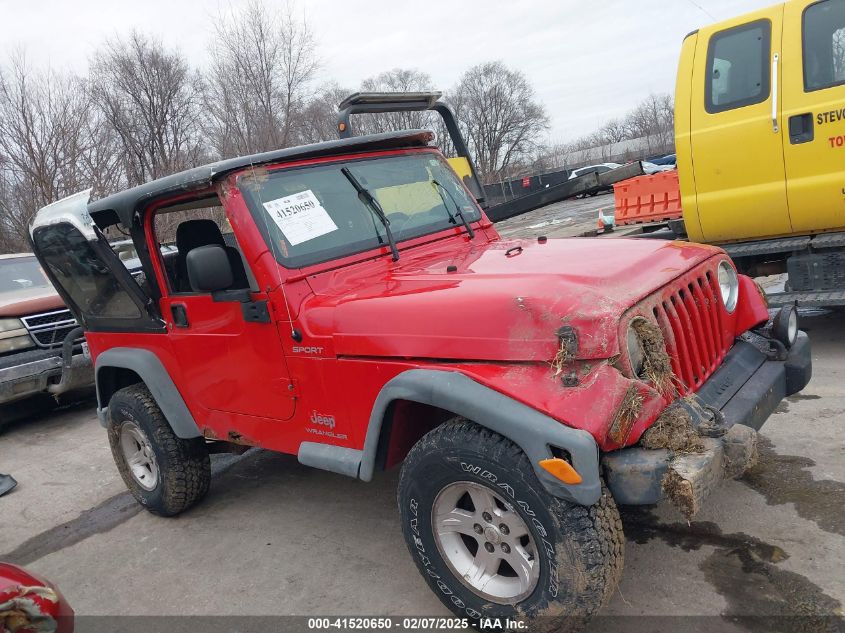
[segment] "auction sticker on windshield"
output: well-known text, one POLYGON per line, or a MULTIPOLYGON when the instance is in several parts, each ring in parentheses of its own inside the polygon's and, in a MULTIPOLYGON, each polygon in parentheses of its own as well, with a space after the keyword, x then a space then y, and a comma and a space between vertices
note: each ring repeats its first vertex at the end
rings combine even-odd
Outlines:
POLYGON ((294 246, 337 230, 337 226, 310 189, 287 197, 264 202, 263 205, 290 244, 294 246))

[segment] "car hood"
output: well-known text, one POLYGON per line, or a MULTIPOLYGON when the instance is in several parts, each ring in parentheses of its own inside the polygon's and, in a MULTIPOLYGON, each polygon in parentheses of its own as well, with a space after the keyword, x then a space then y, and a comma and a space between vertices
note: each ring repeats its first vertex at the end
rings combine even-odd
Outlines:
POLYGON ((0 293, 0 317, 17 317, 60 309, 65 307, 62 299, 52 287, 30 287, 0 293))
POLYGON ((544 361, 553 358, 559 346, 558 329, 563 325, 574 327, 578 337, 578 359, 607 358, 619 353, 618 330, 620 317, 636 303, 721 250, 712 247, 660 240, 563 238, 540 243, 527 240, 500 240, 455 251, 454 242, 404 251, 398 263, 376 261, 314 276, 309 281, 315 294, 306 299, 299 314, 310 336, 330 337, 337 356, 399 357, 499 361, 544 361))

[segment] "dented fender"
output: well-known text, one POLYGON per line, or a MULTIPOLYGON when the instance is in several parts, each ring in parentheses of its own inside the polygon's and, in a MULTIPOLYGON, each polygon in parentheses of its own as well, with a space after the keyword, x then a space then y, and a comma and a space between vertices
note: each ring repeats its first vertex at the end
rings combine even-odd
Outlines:
POLYGON ((486 386, 457 371, 414 369, 399 374, 384 385, 373 406, 360 463, 359 478, 365 481, 372 480, 382 423, 389 404, 396 400, 407 400, 436 406, 445 409, 498 433, 516 443, 528 457, 541 484, 551 495, 582 505, 592 505, 599 500, 601 493, 598 446, 589 432, 569 427, 531 407, 486 386), (555 457, 550 449, 554 446, 567 451, 571 457, 572 465, 582 478, 580 484, 565 484, 538 465, 540 461, 555 457))
POLYGON ((635 442, 667 406, 667 399, 650 385, 642 381, 629 378, 614 364, 614 358, 600 361, 575 361, 567 365, 565 373, 558 374, 547 364, 526 364, 506 366, 484 365, 460 365, 461 371, 474 380, 498 392, 509 394, 514 399, 554 420, 560 425, 587 431, 603 452, 613 450, 635 442), (625 404, 634 397, 638 405, 632 408, 625 404))

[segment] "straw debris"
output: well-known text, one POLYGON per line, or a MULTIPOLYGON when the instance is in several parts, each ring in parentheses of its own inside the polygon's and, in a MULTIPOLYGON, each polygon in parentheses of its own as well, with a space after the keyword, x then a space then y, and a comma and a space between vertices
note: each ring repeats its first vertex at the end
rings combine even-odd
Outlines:
POLYGON ((674 375, 662 332, 658 326, 643 318, 638 318, 631 324, 639 338, 644 354, 644 365, 643 369, 644 377, 652 383, 662 393, 668 393, 673 387, 674 375))
POLYGON ((644 401, 643 395, 639 391, 636 386, 631 385, 627 390, 609 430, 608 434, 616 443, 624 443, 627 439, 629 433, 634 422, 640 415, 644 401))
POLYGON ((573 360, 574 360, 574 355, 570 350, 566 343, 562 342, 558 349, 554 358, 550 363, 554 373, 554 377, 558 377, 564 370, 565 366, 573 360))
POLYGON ((669 406, 650 428, 643 433, 640 443, 643 447, 650 449, 665 448, 677 453, 700 453, 704 451, 705 447, 702 439, 694 427, 689 413, 681 406, 669 406))
POLYGON ((689 521, 699 510, 699 502, 695 496, 692 483, 681 475, 670 468, 667 472, 663 479, 662 484, 663 491, 671 502, 684 516, 689 521))

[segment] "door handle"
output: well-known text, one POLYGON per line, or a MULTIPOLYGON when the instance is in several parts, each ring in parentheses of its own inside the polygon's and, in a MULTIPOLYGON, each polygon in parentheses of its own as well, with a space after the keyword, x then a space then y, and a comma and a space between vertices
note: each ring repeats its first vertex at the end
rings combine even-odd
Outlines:
POLYGON ((814 134, 813 113, 804 113, 792 116, 788 119, 790 144, 799 144, 814 141, 814 134))
POLYGON ((187 307, 183 304, 171 304, 171 313, 173 318, 173 322, 176 327, 183 328, 189 327, 189 323, 187 313, 187 307))
POLYGON ((772 91, 772 124, 774 133, 779 133, 778 114, 778 71, 779 55, 778 53, 774 53, 772 61, 771 81, 772 91))

